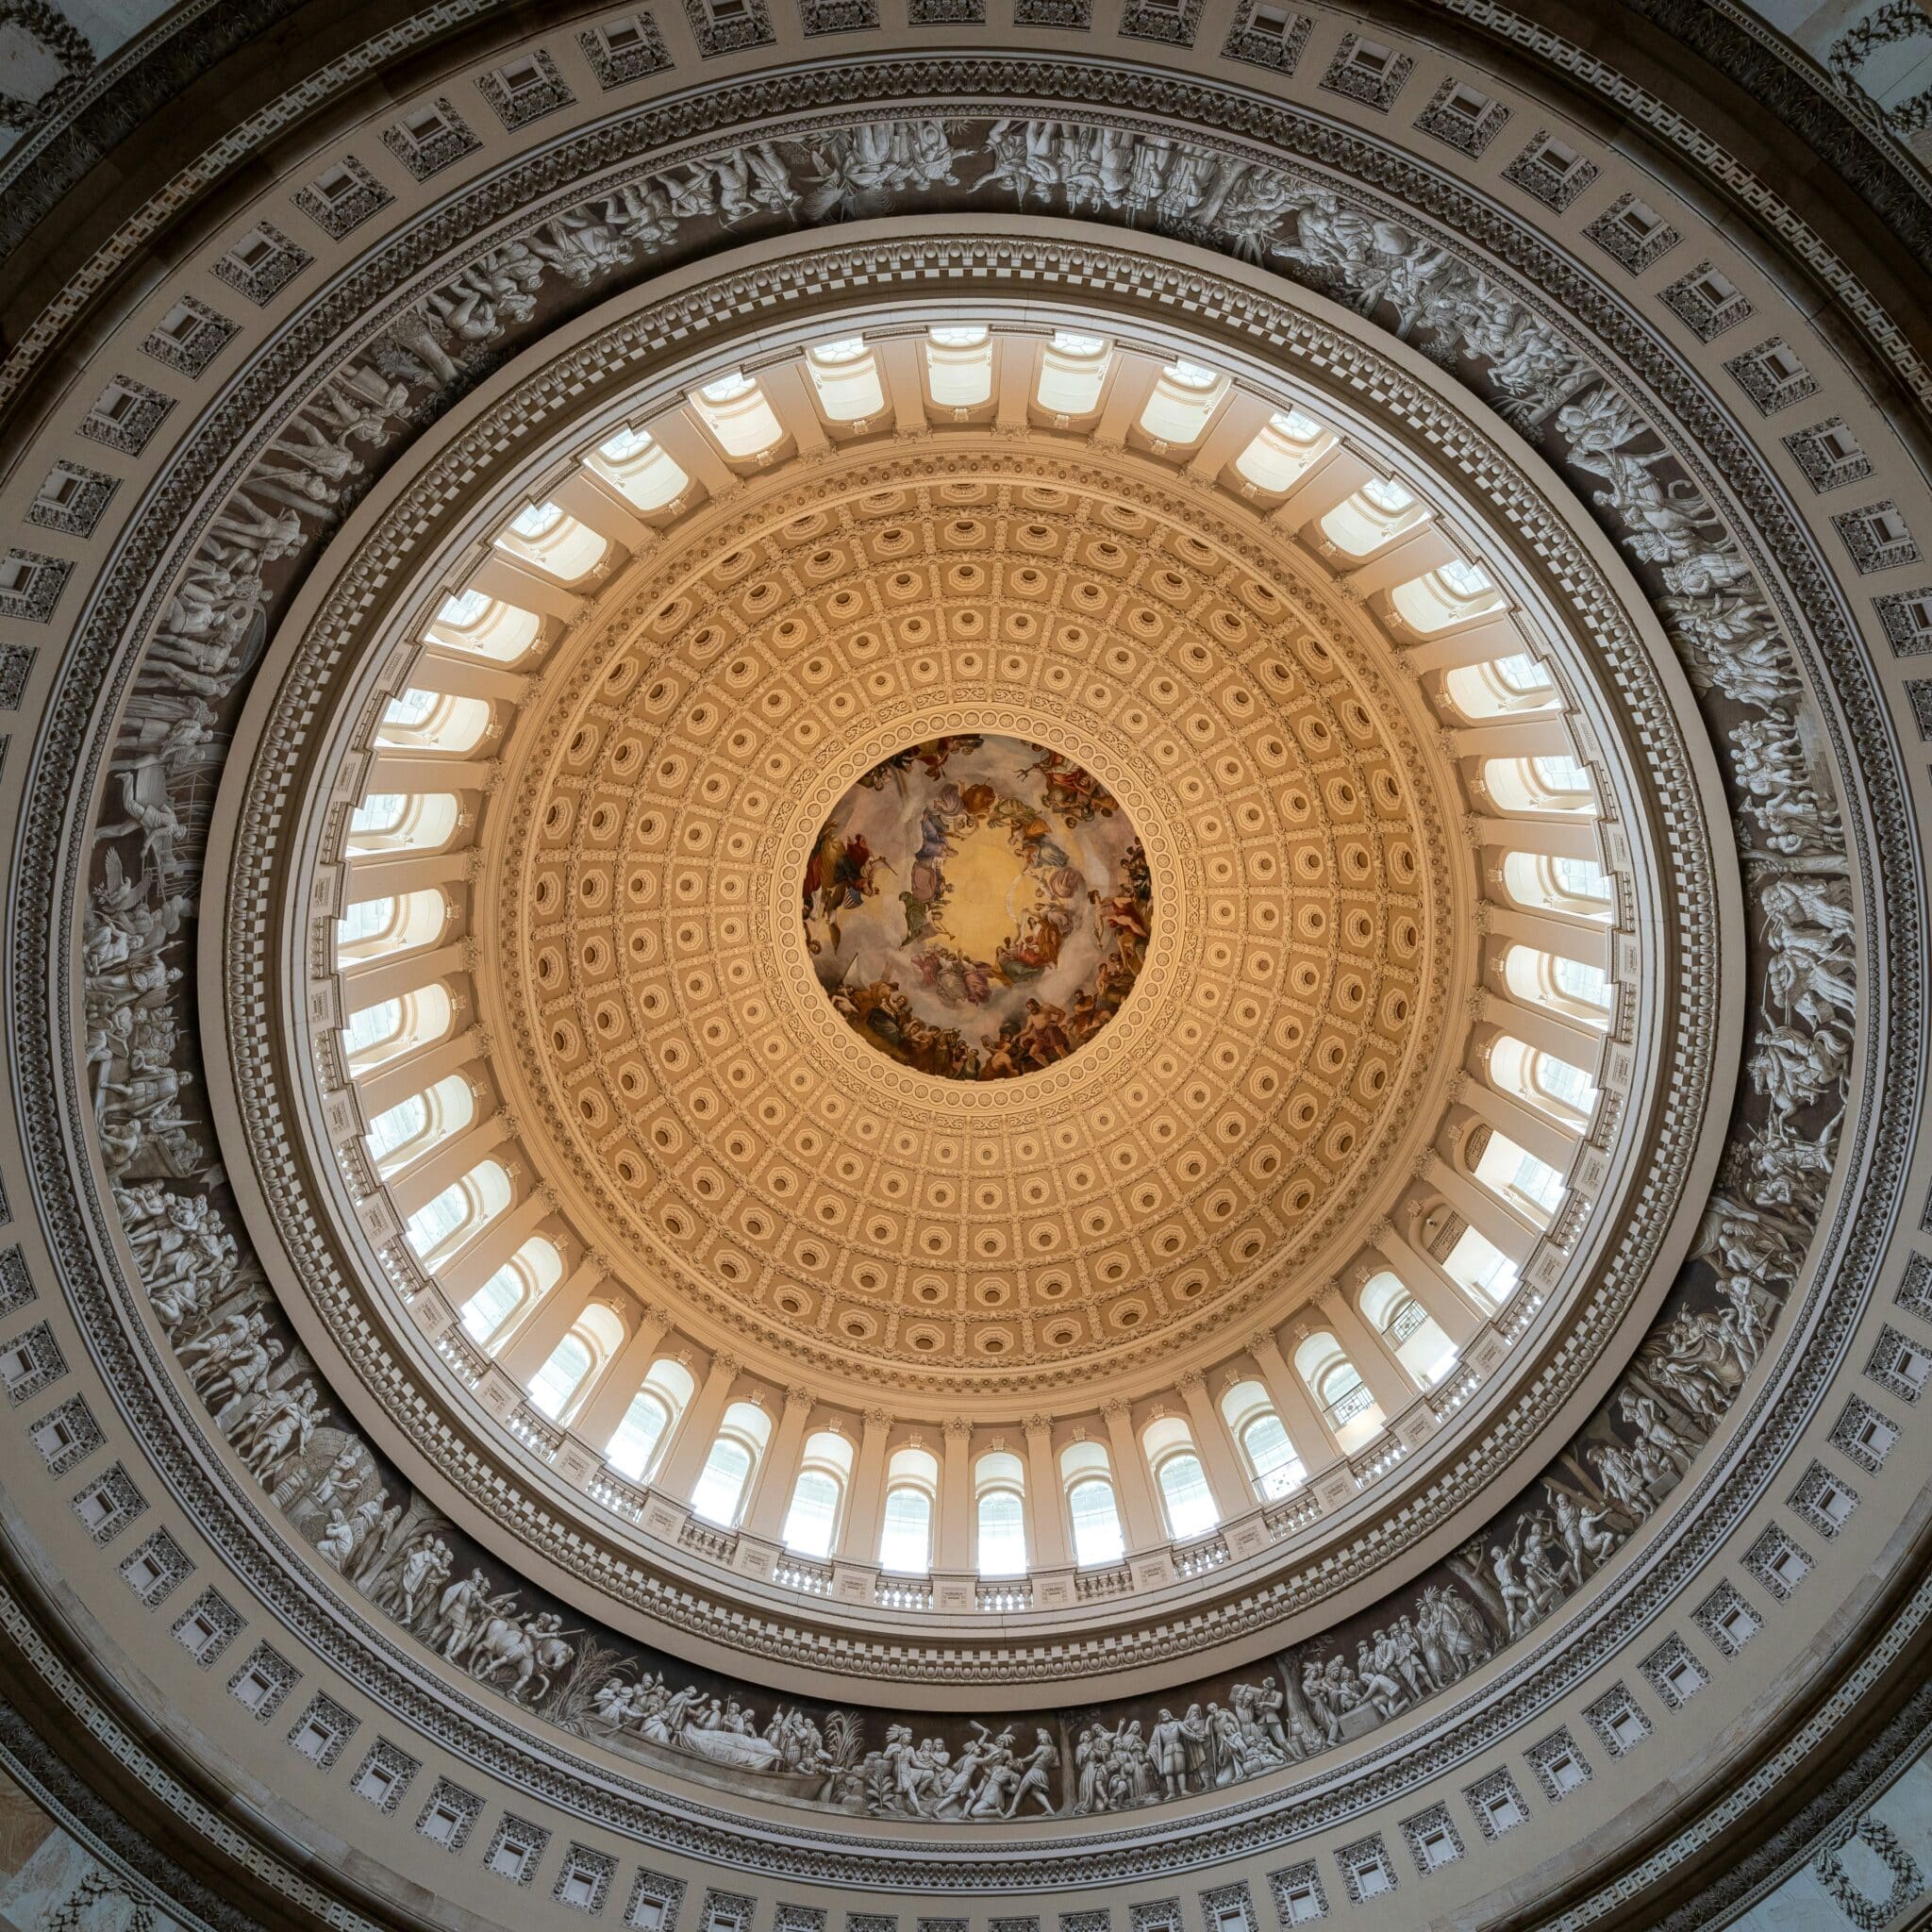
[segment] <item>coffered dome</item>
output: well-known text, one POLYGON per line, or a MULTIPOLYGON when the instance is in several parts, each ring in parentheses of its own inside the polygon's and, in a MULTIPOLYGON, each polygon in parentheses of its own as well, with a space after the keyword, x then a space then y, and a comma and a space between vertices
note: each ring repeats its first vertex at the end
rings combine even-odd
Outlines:
MULTIPOLYGON (((238 53, 183 96, 208 154, 143 210, 120 203, 160 154, 150 130, 88 189, 119 225, 57 292, 51 228, 20 258, 45 314, 13 334, 0 697, 16 713, 8 941, 21 1131, 0 1153, 18 1245, 0 1260, 0 1376, 35 1451, 1 1538, 7 1694, 30 1684, 110 1812, 169 1856, 102 1855, 130 1898, 166 1913, 394 1925, 610 1922, 667 1932, 1225 1932, 1356 1914, 1471 1925, 1729 1923, 1813 1851, 1818 1900, 1874 1927, 1908 1910, 1932 1838, 1873 1794, 1917 1748, 1929 1268, 1915 1241, 1922 1074, 1917 658, 1928 643, 1916 165, 1858 105, 1857 192, 1759 178, 1718 142, 1774 152, 1830 109, 1735 8, 1627 24, 1461 19, 1186 7, 965 8, 697 0, 615 16, 396 20, 360 49, 238 53), (1668 110, 1637 81, 1664 46, 1689 105, 1668 110)), ((29 1711, 0 1755, 60 1801, 29 1711)))

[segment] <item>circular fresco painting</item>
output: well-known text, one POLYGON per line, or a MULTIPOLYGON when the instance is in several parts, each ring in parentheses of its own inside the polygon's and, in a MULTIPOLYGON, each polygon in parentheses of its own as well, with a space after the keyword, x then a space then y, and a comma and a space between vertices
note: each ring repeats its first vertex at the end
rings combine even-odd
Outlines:
POLYGON ((865 774, 835 807, 818 834, 803 877, 803 926, 821 986, 849 1024, 876 1050, 924 1074, 979 1082, 1026 1074, 1064 1059, 1108 1023, 1130 992, 1145 957, 1154 914, 1146 857, 1123 807, 1094 777, 1057 751, 1007 736, 957 735, 908 746, 865 774))

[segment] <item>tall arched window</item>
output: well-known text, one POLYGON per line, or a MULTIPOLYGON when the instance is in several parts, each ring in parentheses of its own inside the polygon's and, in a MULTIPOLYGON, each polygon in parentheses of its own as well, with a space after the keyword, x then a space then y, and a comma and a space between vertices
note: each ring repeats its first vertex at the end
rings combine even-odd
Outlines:
POLYGON ((1443 1261, 1444 1270, 1457 1284, 1474 1292, 1493 1310, 1501 1306, 1514 1289, 1519 1275, 1515 1264, 1478 1229, 1472 1225, 1465 1227, 1443 1261))
POLYGON ((352 813, 344 841, 344 853, 353 857, 405 851, 428 851, 443 848, 458 829, 459 803, 454 793, 399 794, 384 793, 368 796, 352 813))
POLYGON ((553 1420, 561 1420, 575 1406, 598 1370, 614 1357, 624 1341, 624 1324, 612 1309, 595 1302, 584 1309, 577 1322, 531 1378, 526 1390, 534 1406, 553 1420))
POLYGON ((565 1336, 531 1378, 526 1390, 533 1406, 554 1421, 563 1413, 592 1368, 593 1355, 586 1340, 575 1331, 565 1336))
POLYGON ((974 1467, 978 1573, 984 1577, 1001 1577, 1024 1574, 1028 1567, 1024 1492, 1024 1469, 1018 1456, 995 1450, 980 1457, 974 1467))
POLYGON ((463 1305, 459 1312, 464 1330, 479 1344, 488 1347, 501 1333, 513 1313, 547 1292, 562 1275, 561 1257, 550 1241, 537 1235, 525 1241, 463 1305))
POLYGON ((354 899, 335 926, 337 964, 345 967, 394 957, 433 944, 440 939, 448 921, 449 902, 441 891, 431 888, 398 896, 354 899))
POLYGON ((932 1531, 940 1467, 935 1457, 923 1449, 908 1447, 896 1451, 889 1460, 878 1558, 882 1570, 918 1575, 931 1569, 932 1531))
POLYGON ((601 562, 610 546, 608 539, 569 514, 552 501, 528 505, 493 539, 497 547, 563 585, 577 583, 601 562))
POLYGON ((1286 1495, 1306 1481, 1306 1470, 1263 1384, 1249 1378, 1236 1383, 1225 1391, 1221 1399, 1222 1411, 1244 1458, 1257 1494, 1265 1501, 1286 1495))
POLYGON ((1386 1420, 1357 1368, 1333 1335, 1324 1331, 1305 1339, 1296 1349, 1294 1364, 1344 1453, 1352 1453, 1367 1444, 1379 1431, 1386 1420))
POLYGON ((1614 891, 1608 874, 1593 860, 1571 858, 1558 858, 1516 850, 1504 856, 1503 883, 1507 894, 1517 905, 1528 910, 1541 910, 1607 924, 1615 910, 1614 891))
POLYGON ((1587 1125, 1595 1107, 1598 1093, 1594 1083, 1583 1068, 1510 1035, 1500 1035, 1491 1044, 1489 1057, 1490 1075, 1495 1087, 1563 1126, 1577 1132, 1587 1125))
POLYGON ((1366 1322, 1383 1336, 1411 1379, 1421 1388, 1431 1387, 1454 1369, 1457 1352, 1447 1336, 1393 1272, 1385 1270, 1374 1274, 1360 1291, 1359 1309, 1366 1322))
POLYGON ((606 479, 638 509, 647 512, 662 509, 675 502, 689 486, 690 476, 647 431, 634 426, 619 432, 598 446, 588 466, 606 479))
POLYGON ((416 752, 458 756, 473 750, 490 728, 491 713, 488 701, 411 686, 388 704, 379 723, 375 740, 379 745, 416 752))
POLYGON ((419 1094, 411 1096, 372 1120, 365 1140, 381 1176, 391 1177, 469 1125, 475 1116, 475 1094, 467 1079, 459 1074, 445 1076, 419 1094))
POLYGON ((1530 757, 1489 758, 1483 766, 1483 781, 1496 808, 1507 812, 1541 814, 1560 812, 1596 815, 1598 808, 1589 774, 1573 756, 1565 754, 1530 757))
POLYGON ((1566 1187, 1563 1174, 1505 1135, 1491 1130, 1482 1141, 1471 1170, 1477 1181, 1540 1228, 1549 1225, 1562 1202, 1566 1187))
POLYGON ((542 623, 537 614, 492 598, 474 588, 445 601, 425 630, 430 643, 499 663, 512 662, 527 654, 539 637, 542 623))
POLYGON ((433 1271, 511 1205, 512 1191, 508 1174, 499 1162, 487 1158, 447 1188, 409 1218, 405 1232, 416 1255, 433 1271))
POLYGON ((771 1424, 763 1409, 752 1403, 737 1402, 727 1407, 703 1470, 693 1491, 691 1506, 694 1514, 725 1527, 736 1525, 754 1473, 769 1439, 771 1424))
POLYGON ((1142 1444, 1160 1499, 1170 1539, 1180 1541, 1210 1532, 1219 1524, 1219 1510, 1187 1423, 1176 1417, 1163 1417, 1151 1422, 1142 1432, 1142 1444))
POLYGON ((1563 1018, 1599 1030, 1607 1027, 1612 1015, 1614 990, 1607 974, 1593 964, 1520 944, 1510 944, 1505 956, 1505 982, 1511 995, 1525 1006, 1543 1008, 1563 1018))
POLYGON ((343 1043, 352 1074, 359 1078, 421 1047, 435 1043, 449 1033, 454 1009, 445 987, 433 982, 400 997, 391 998, 353 1010, 343 1030, 343 1043))
POLYGON ((1120 1562, 1124 1555, 1124 1541, 1108 1452, 1098 1441, 1076 1441, 1066 1446, 1058 1461, 1068 1509, 1076 1564, 1084 1567, 1120 1562))
POLYGON ((806 1440, 782 1534, 787 1550, 820 1559, 829 1555, 835 1543, 842 1515, 853 1459, 852 1444, 842 1436, 830 1430, 811 1433, 806 1440))
POLYGON ((687 1367, 667 1357, 654 1362, 604 1450, 606 1462, 632 1480, 647 1480, 693 1391, 694 1382, 687 1367))

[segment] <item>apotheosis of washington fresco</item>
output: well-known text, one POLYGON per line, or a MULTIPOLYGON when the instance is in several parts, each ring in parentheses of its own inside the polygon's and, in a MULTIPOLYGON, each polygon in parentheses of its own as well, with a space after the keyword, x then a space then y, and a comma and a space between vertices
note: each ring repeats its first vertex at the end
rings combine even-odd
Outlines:
POLYGON ((1065 1058, 1109 1022, 1130 993, 1145 958, 1153 916, 1150 873, 1141 845, 1121 805, 1098 780, 1060 753, 1012 738, 973 734, 940 738, 904 748, 865 774, 836 806, 819 834, 803 876, 804 930, 821 985, 848 1024, 875 1049, 921 1072, 958 1080, 993 1080, 1039 1070, 1065 1058))

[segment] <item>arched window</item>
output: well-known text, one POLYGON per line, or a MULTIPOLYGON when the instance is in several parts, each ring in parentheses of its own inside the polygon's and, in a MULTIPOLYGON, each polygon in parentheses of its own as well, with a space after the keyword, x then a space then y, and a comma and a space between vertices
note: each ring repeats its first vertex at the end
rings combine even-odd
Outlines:
POLYGON ((1382 1428, 1385 1418, 1352 1360, 1333 1335, 1324 1330, 1304 1340, 1295 1350, 1294 1365, 1344 1453, 1352 1453, 1367 1444, 1382 1428))
POLYGON ((337 965, 344 967, 396 956, 435 943, 441 937, 448 919, 448 902, 441 891, 431 888, 394 897, 378 897, 352 901, 343 917, 336 922, 337 965))
POLYGON ((1049 414, 1071 419, 1087 416, 1098 408, 1112 356, 1111 344, 1105 339, 1061 328, 1042 350, 1036 392, 1037 405, 1049 414))
POLYGON ((682 496, 691 482, 688 474, 648 432, 641 428, 625 428, 600 444, 587 464, 640 510, 648 513, 667 508, 682 496))
POLYGON ((784 430, 757 381, 737 371, 697 389, 691 399, 693 408, 727 457, 741 460, 757 459, 783 441, 784 430))
POLYGON ((1148 1424, 1142 1433, 1142 1446, 1160 1498, 1169 1537, 1176 1541, 1206 1534, 1219 1525, 1219 1510, 1187 1424, 1177 1417, 1162 1417, 1148 1424))
POLYGON ((1547 668, 1528 653, 1516 653, 1476 664, 1453 667, 1444 675, 1444 691, 1459 712, 1471 719, 1513 715, 1555 708, 1561 703, 1561 694, 1547 668))
POLYGON ((373 1119, 363 1138, 380 1172, 404 1164, 407 1155, 398 1159, 390 1158, 424 1132, 429 1122, 429 1108, 426 1095, 419 1093, 406 1098, 373 1119))
POLYGON ((342 1035, 352 1074, 361 1078, 413 1051, 440 1041, 448 1034, 455 1014, 447 990, 434 982, 400 997, 388 999, 352 1012, 342 1035))
POLYGON ((1563 1018, 1600 1029, 1607 1027, 1613 1014, 1614 990, 1608 975, 1593 964, 1513 942, 1504 957, 1505 982, 1510 994, 1526 1006, 1543 1008, 1563 1018))
POLYGON ((379 1174, 387 1177, 398 1173, 469 1125, 475 1116, 475 1094, 467 1079, 459 1074, 445 1076, 420 1094, 410 1096, 371 1121, 365 1139, 379 1174))
POLYGON ((1614 915, 1614 892, 1607 874, 1591 859, 1559 858, 1524 852, 1509 852, 1504 857, 1503 888, 1513 902, 1527 910, 1541 910, 1605 924, 1614 915))
POLYGON ((1375 478, 1320 518, 1318 527, 1340 550, 1354 558, 1366 557, 1427 519, 1429 511, 1404 484, 1392 478, 1375 478))
POLYGON ((860 335, 817 344, 806 351, 806 368, 822 409, 829 421, 841 424, 861 423, 881 416, 887 405, 875 354, 860 335))
POLYGON ((1545 815, 1556 813, 1595 816, 1599 808, 1588 773, 1572 756, 1559 756, 1488 758, 1482 765, 1483 783, 1497 808, 1509 813, 1545 815))
POLYGON ((1462 1287, 1471 1291, 1493 1310, 1506 1301, 1517 1283, 1518 1271, 1514 1263, 1477 1228, 1467 1225, 1443 1262, 1444 1271, 1462 1287))
POLYGON ((995 1450, 978 1457, 974 1471, 978 1574, 989 1578, 1023 1574, 1028 1566, 1024 1514, 1024 1470, 1018 1456, 995 1450))
POLYGON ((1246 1462, 1257 1496, 1271 1501, 1291 1491, 1306 1480, 1306 1470, 1262 1383, 1249 1378, 1233 1384, 1221 1397, 1221 1409, 1246 1462))
POLYGON ((1425 636, 1500 610, 1505 600, 1491 578, 1480 567, 1457 558, 1391 590, 1391 604, 1413 630, 1425 636))
POLYGON ((984 405, 991 399, 993 375, 993 352, 989 331, 984 325, 941 325, 929 329, 924 350, 927 385, 932 402, 939 408, 968 409, 984 405))
POLYGON ((458 1314, 466 1332, 480 1345, 489 1347, 517 1310, 547 1292, 562 1275, 562 1262, 557 1248, 542 1236, 532 1236, 464 1303, 458 1314))
POLYGON ((454 793, 380 794, 373 794, 353 811, 342 849, 351 858, 406 851, 426 852, 443 849, 458 831, 459 804, 454 793))
POLYGON ((571 516, 553 502, 528 505, 495 539, 495 546, 560 584, 575 584, 596 568, 609 549, 609 541, 587 525, 571 516))
POLYGON ((384 711, 375 736, 378 745, 419 752, 458 756, 473 750, 487 733, 491 721, 491 706, 483 699, 440 692, 413 686, 390 702, 384 711))
POLYGON ((1273 495, 1284 492, 1336 441, 1334 434, 1313 417, 1297 408, 1273 414, 1235 459, 1234 468, 1245 484, 1273 495))
POLYGON ((1230 385, 1230 376, 1181 357, 1159 371, 1141 412, 1138 426, 1155 441, 1184 449, 1197 442, 1230 385))
POLYGON ((908 1447, 896 1451, 889 1460, 878 1558, 882 1570, 917 1575, 931 1569, 931 1539, 939 1475, 938 1460, 923 1449, 908 1447))
POLYGON ((502 601, 473 589, 445 600, 425 628, 425 640, 432 644, 498 663, 512 663, 526 654, 538 640, 542 625, 538 614, 502 601))
POLYGON ((534 1406, 553 1420, 562 1420, 595 1376, 622 1346, 625 1332, 622 1321, 609 1307, 595 1302, 585 1308, 576 1323, 528 1382, 527 1391, 534 1406))
POLYGON ((853 1446, 842 1435, 830 1431, 819 1431, 807 1436, 782 1534, 786 1549, 809 1557, 820 1558, 829 1556, 838 1537, 853 1460, 853 1446))
POLYGON ((1066 1446, 1058 1461, 1071 1525, 1075 1561, 1082 1567, 1119 1563, 1124 1555, 1124 1541, 1107 1449, 1095 1441, 1076 1441, 1066 1446))
POLYGON ((753 1475, 769 1439, 771 1424, 763 1409, 749 1402, 736 1402, 727 1407, 690 1503, 694 1514, 727 1528, 736 1524, 753 1475))
POLYGON ((1491 1130, 1483 1141, 1471 1170, 1478 1182, 1539 1227, 1547 1226, 1561 1205, 1567 1185, 1561 1173, 1504 1134, 1491 1130))
POLYGON ((1362 1286, 1358 1305, 1363 1317, 1385 1340, 1417 1387, 1426 1389, 1443 1378, 1455 1366, 1457 1352, 1444 1332, 1394 1273, 1382 1270, 1362 1286))
POLYGON ((391 1056, 385 1049, 389 1049, 403 1026, 404 1008, 401 998, 390 998, 354 1011, 343 1028, 343 1044, 352 1068, 371 1066, 391 1056))
POLYGON ((551 1420, 558 1419, 591 1372, 593 1362, 592 1353, 585 1339, 575 1331, 564 1337, 531 1378, 526 1389, 532 1404, 551 1420))
POLYGON ((1565 1127, 1578 1131, 1587 1124, 1597 1105, 1597 1088, 1581 1067, 1507 1034, 1492 1041, 1488 1058, 1491 1078, 1495 1087, 1565 1127))
POLYGON ((694 1380, 683 1364, 666 1357, 652 1363, 642 1384, 604 1449, 606 1462, 632 1480, 647 1481, 694 1389, 694 1380))
POLYGON ((508 1174, 498 1161, 487 1159, 452 1184, 408 1219, 405 1232, 415 1253, 432 1271, 509 1207, 513 1192, 508 1174))

